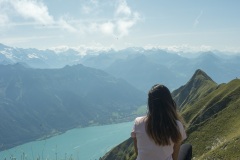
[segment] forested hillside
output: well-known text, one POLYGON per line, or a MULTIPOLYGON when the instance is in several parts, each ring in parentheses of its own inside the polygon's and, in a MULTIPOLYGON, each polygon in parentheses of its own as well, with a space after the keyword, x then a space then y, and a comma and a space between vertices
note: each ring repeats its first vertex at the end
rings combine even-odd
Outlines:
POLYGON ((145 103, 144 99, 145 94, 132 86, 123 80, 117 79, 105 72, 95 69, 83 66, 84 65, 67 66, 61 69, 34 69, 25 67, 19 63, 14 65, 0 65, 0 140, 0 150, 2 150, 22 143, 51 135, 60 133, 72 128, 93 125, 105 124, 128 121, 133 117, 135 112, 141 105, 145 103))

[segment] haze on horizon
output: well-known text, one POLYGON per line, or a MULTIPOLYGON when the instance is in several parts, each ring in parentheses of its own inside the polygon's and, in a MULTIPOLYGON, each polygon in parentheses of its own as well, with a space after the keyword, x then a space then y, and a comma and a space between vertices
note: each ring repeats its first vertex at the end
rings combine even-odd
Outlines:
POLYGON ((11 46, 23 48, 34 48, 43 49, 60 47, 81 47, 103 49, 109 48, 120 49, 131 47, 144 47, 148 48, 155 47, 176 51, 188 51, 192 52, 201 51, 216 50, 234 52, 240 53, 240 1, 236 0, 229 1, 225 0, 215 0, 189 1, 185 0, 181 1, 155 0, 150 1, 140 0, 73 0, 69 1, 59 0, 17 0, 0 0, 0 43, 11 46))

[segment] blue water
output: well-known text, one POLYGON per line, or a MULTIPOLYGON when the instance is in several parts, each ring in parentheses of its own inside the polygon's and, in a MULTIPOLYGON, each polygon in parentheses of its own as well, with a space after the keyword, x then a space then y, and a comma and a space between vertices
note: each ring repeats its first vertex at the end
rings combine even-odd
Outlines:
POLYGON ((109 125, 81 128, 73 129, 68 131, 63 134, 52 137, 48 139, 39 141, 35 141, 21 145, 5 151, 0 152, 0 160, 12 160, 13 156, 17 160, 34 160, 38 159, 43 160, 68 160, 72 158, 75 160, 93 160, 98 159, 115 146, 122 142, 130 137, 130 133, 132 128, 133 122, 122 123, 109 125))

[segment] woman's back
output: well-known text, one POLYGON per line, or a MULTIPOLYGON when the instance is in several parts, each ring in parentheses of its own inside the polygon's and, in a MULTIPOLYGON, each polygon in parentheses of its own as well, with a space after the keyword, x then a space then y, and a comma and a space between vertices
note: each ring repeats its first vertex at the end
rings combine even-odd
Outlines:
POLYGON ((179 120, 179 116, 177 112, 177 108, 175 103, 168 88, 163 85, 158 84, 153 86, 150 90, 148 94, 148 114, 144 117, 140 117, 136 118, 135 123, 133 129, 132 136, 134 140, 134 147, 137 155, 137 160, 177 160, 181 142, 186 138, 186 134, 182 124, 179 120))
MULTIPOLYGON (((146 132, 146 121, 147 117, 145 116, 143 117, 137 117, 135 120, 135 122, 131 136, 137 139, 137 141, 138 155, 137 160, 172 160, 173 148, 174 144, 170 139, 171 143, 172 144, 163 146, 158 145, 150 138, 146 132)), ((186 134, 183 127, 182 123, 179 121, 177 121, 178 127, 179 125, 179 130, 182 136, 182 140, 186 138, 186 134)))

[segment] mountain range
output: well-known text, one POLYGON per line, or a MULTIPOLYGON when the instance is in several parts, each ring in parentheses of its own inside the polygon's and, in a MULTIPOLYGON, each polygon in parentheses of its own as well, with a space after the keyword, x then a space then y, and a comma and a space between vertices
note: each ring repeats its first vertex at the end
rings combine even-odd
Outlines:
POLYGON ((0 65, 0 130, 0 150, 6 149, 23 143, 63 132, 73 128, 94 125, 114 123, 125 121, 129 121, 135 115, 135 111, 143 104, 145 104, 145 93, 137 89, 125 81, 114 77, 103 71, 81 65, 66 66, 60 69, 36 69, 27 67, 20 64, 9 65, 0 65))
MULTIPOLYGON (((227 83, 218 84, 211 79, 206 73, 201 70, 197 70, 188 82, 178 89, 173 91, 172 94, 179 107, 180 112, 185 121, 186 129, 188 137, 184 143, 190 143, 193 147, 193 159, 233 159, 235 160, 240 159, 240 116, 239 118, 240 110, 240 79, 236 78, 227 83)), ((101 160, 133 160, 137 158, 134 152, 133 143, 131 137, 129 139, 120 144, 107 153, 101 160)))
MULTIPOLYGON (((186 122, 188 137, 186 143, 193 144, 194 158, 199 159, 228 159, 228 157, 239 159, 240 150, 239 146, 240 130, 239 108, 240 86, 239 78, 240 68, 240 55, 226 55, 221 53, 211 52, 202 53, 195 56, 187 57, 180 54, 158 49, 129 48, 117 51, 113 50, 98 52, 92 51, 84 55, 75 49, 70 49, 59 52, 52 50, 40 50, 32 48, 27 49, 11 47, 1 44, 0 46, 0 150, 4 150, 23 143, 61 133, 73 128, 87 126, 128 121, 141 114, 146 102, 146 93, 153 84, 162 83, 169 87, 182 115, 186 122)), ((131 139, 128 139, 105 155, 102 159, 127 159, 131 160, 135 158, 131 139)))
POLYGON ((218 83, 225 83, 239 76, 240 70, 240 55, 230 55, 215 51, 196 54, 190 52, 188 57, 184 56, 180 53, 176 52, 170 52, 165 50, 159 49, 128 48, 126 49, 115 51, 117 50, 97 51, 88 51, 84 54, 79 51, 70 48, 62 51, 46 50, 40 50, 31 48, 27 49, 11 47, 1 44, 0 45, 0 64, 7 64, 22 63, 34 68, 61 68, 67 65, 82 64, 85 66, 103 70, 108 73, 109 73, 118 78, 124 79, 137 88, 145 92, 155 83, 162 83, 167 85, 172 90, 178 89, 181 85, 186 83, 197 69, 203 69, 212 79, 218 83))

